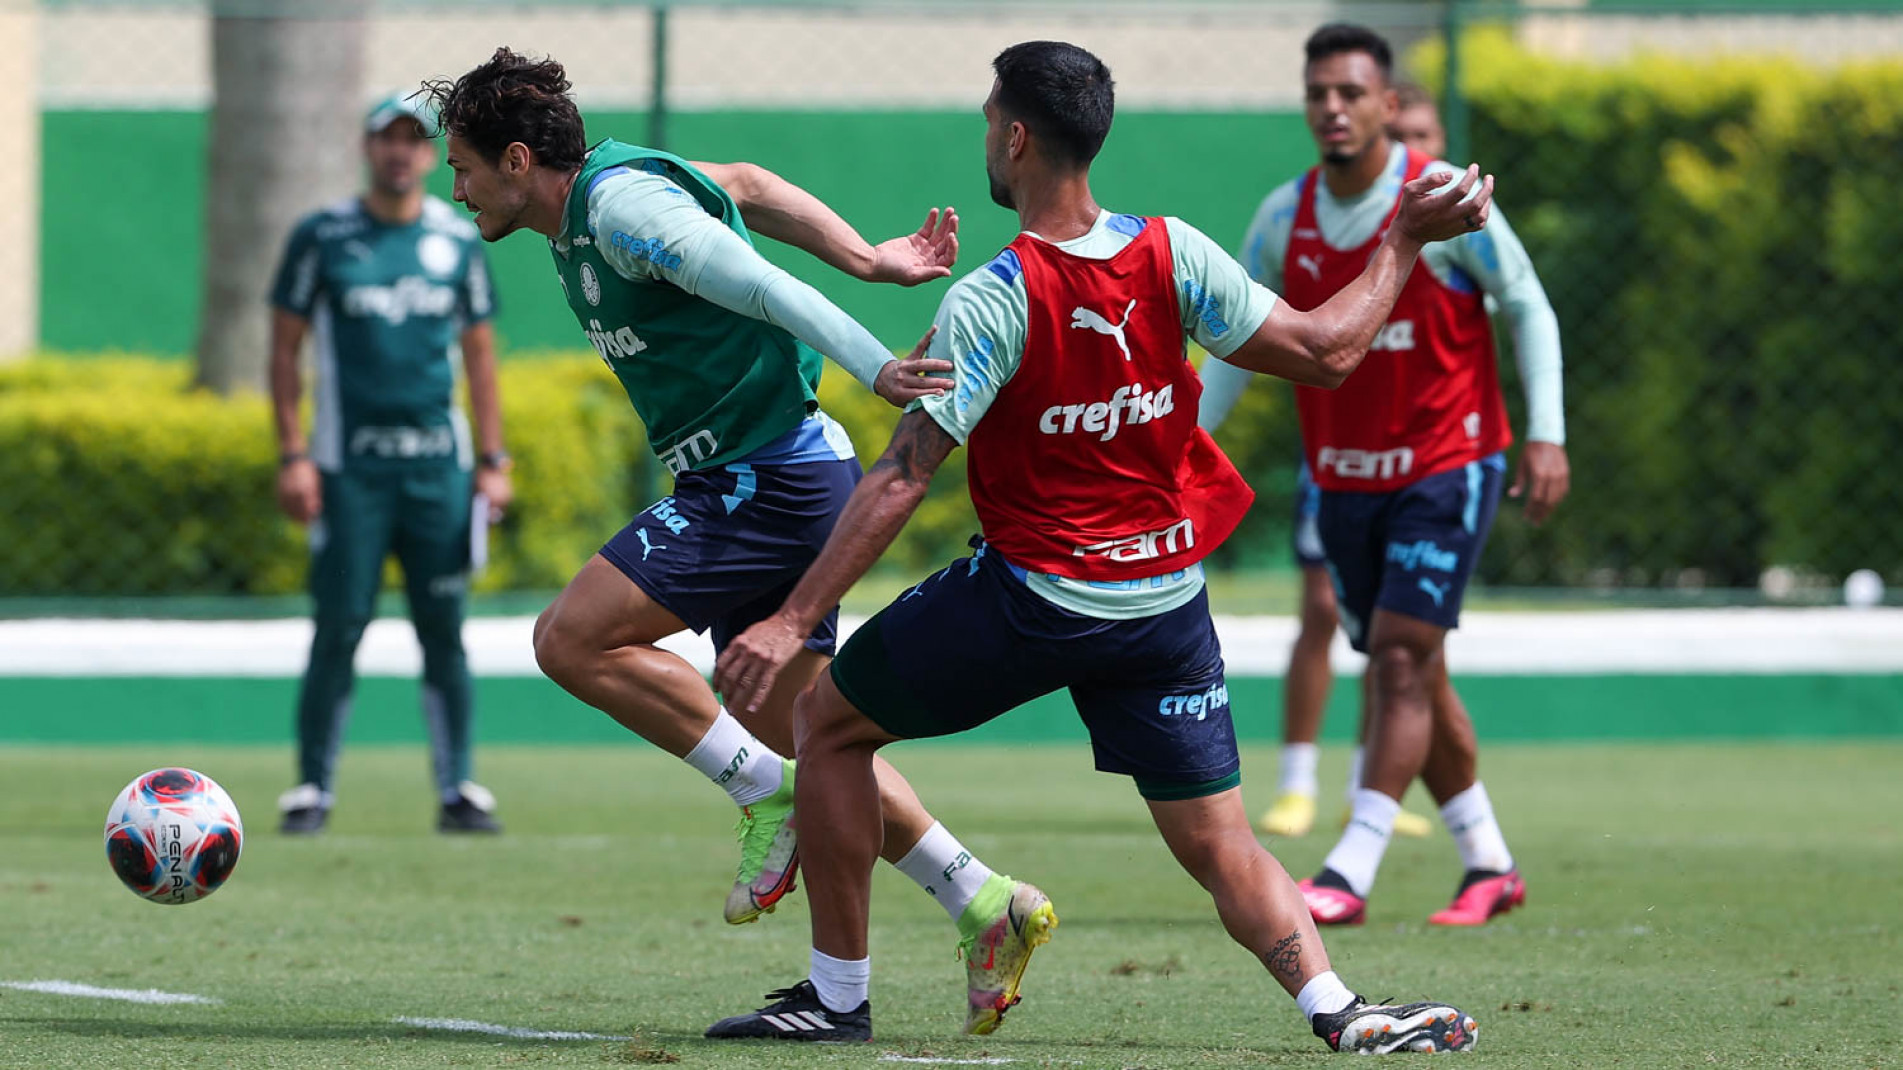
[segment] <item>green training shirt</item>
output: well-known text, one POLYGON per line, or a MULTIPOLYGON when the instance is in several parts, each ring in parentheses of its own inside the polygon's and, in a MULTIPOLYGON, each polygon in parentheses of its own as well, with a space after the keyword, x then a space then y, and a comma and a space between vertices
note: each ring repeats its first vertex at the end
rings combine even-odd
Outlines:
POLYGON ((445 201, 427 197, 420 218, 404 225, 379 222, 354 197, 305 217, 291 234, 272 289, 272 304, 309 321, 315 356, 314 423, 310 441, 312 458, 323 471, 444 461, 471 466, 468 426, 455 402, 462 331, 495 313, 489 277, 476 228, 445 201))
POLYGON ((570 192, 563 235, 549 244, 569 305, 592 344, 622 384, 647 429, 652 448, 672 472, 712 467, 742 458, 799 425, 816 407, 822 356, 785 329, 717 305, 661 278, 629 278, 606 257, 611 249, 617 259, 670 265, 681 256, 660 236, 630 233, 591 221, 590 200, 598 184, 630 169, 663 175, 750 246, 752 241, 730 196, 686 161, 666 153, 605 140, 592 149, 570 192))

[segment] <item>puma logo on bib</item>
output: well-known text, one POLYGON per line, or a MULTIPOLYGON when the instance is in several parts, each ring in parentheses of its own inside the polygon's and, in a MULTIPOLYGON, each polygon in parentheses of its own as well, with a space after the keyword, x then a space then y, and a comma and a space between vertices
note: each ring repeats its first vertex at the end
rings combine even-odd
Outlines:
POLYGON ((1071 329, 1085 328, 1114 338, 1123 354, 1125 360, 1129 362, 1132 358, 1124 333, 1134 309, 1138 303, 1136 299, 1131 299, 1125 310, 1121 323, 1112 324, 1102 316, 1090 309, 1079 307, 1073 309, 1072 314, 1071 329))

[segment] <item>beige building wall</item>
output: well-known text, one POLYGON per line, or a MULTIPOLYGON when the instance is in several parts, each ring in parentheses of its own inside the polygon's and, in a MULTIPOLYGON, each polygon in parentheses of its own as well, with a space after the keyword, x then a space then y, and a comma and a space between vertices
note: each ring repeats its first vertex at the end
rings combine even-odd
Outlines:
MULTIPOLYGON (((40 208, 40 126, 37 101, 39 80, 37 49, 10 47, 0 49, 0 361, 16 359, 38 344, 40 208)), ((37 39, 37 12, 26 0, 0 0, 0 42, 29 42, 37 39)))
MULTIPOLYGON (((968 108, 987 82, 990 58, 1006 43, 1042 37, 1074 41, 1102 55, 1117 77, 1119 105, 1153 109, 1289 108, 1300 104, 1300 43, 1317 24, 1341 16, 1370 19, 1399 41, 1438 29, 1437 5, 1158 1, 1154 4, 1042 5, 764 7, 681 5, 670 16, 669 96, 676 108, 968 108)), ((563 60, 586 107, 645 107, 651 84, 652 14, 646 6, 591 5, 458 8, 452 0, 435 7, 398 7, 371 20, 364 100, 429 77, 453 76, 481 62, 500 44, 563 60)), ((210 99, 209 29, 202 5, 50 6, 39 15, 38 91, 47 107, 202 108, 210 99)), ((1580 0, 1547 0, 1552 11, 1523 18, 1516 31, 1528 45, 1556 55, 1610 61, 1641 52, 1783 54, 1822 64, 1903 52, 1903 15, 1608 17, 1577 12, 1580 0)), ((0 0, 0 10, 28 7, 34 0, 0 0)), ((4 39, 31 40, 28 22, 4 39)))

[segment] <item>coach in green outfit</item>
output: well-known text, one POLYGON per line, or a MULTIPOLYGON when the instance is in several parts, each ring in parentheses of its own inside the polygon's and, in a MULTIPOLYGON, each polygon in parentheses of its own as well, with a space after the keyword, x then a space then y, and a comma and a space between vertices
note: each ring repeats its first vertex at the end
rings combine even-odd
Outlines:
POLYGON ((513 496, 498 407, 492 327, 494 300, 477 230, 449 205, 424 193, 423 179, 437 164, 433 117, 417 102, 391 96, 367 113, 363 145, 370 180, 365 193, 307 215, 292 232, 272 290, 271 386, 280 457, 277 497, 287 516, 309 526, 315 634, 297 705, 298 784, 279 799, 283 833, 321 832, 333 802, 333 773, 353 688, 355 651, 373 612, 386 557, 394 552, 402 568, 410 613, 423 653, 422 707, 430 736, 441 832, 498 831, 492 794, 471 780, 472 685, 461 635, 472 555, 472 510, 479 502, 493 520, 513 496), (308 442, 300 419, 298 351, 307 333, 315 352, 315 420, 308 442), (467 377, 476 441, 454 398, 458 356, 467 377))

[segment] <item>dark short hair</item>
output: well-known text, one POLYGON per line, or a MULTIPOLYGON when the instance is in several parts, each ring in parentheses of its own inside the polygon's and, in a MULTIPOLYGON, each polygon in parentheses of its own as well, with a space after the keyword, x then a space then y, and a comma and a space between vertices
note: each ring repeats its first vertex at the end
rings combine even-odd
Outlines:
POLYGON ((997 106, 1009 119, 1023 123, 1037 138, 1051 161, 1081 167, 1089 164, 1098 153, 1110 129, 1114 110, 1114 83, 1109 70, 1092 52, 1066 42, 1030 41, 1008 47, 992 61, 999 83, 997 106))
POLYGON ((1352 23, 1336 22, 1323 25, 1311 34, 1304 45, 1306 61, 1311 64, 1325 58, 1340 54, 1358 52, 1367 54, 1374 59, 1386 78, 1391 78, 1393 64, 1391 47, 1385 38, 1368 27, 1352 23))
POLYGON ((442 79, 424 83, 423 91, 436 105, 440 114, 439 128, 468 142, 487 162, 494 163, 509 144, 519 142, 531 149, 536 163, 559 170, 579 167, 587 151, 582 118, 569 93, 571 84, 562 65, 552 59, 532 60, 504 47, 498 48, 490 60, 451 82, 442 79))
POLYGON ((1397 96, 1398 108, 1403 111, 1422 106, 1437 108, 1437 102, 1431 93, 1424 87, 1416 83, 1403 81, 1392 84, 1397 96))

